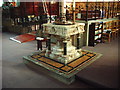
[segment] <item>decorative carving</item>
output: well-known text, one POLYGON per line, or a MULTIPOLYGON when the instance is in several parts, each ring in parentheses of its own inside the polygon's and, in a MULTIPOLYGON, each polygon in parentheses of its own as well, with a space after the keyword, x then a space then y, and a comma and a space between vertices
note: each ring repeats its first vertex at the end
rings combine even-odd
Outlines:
MULTIPOLYGON (((58 61, 59 62, 65 63, 66 64, 71 61, 81 56, 80 47, 78 46, 80 48, 76 49, 76 47, 72 45, 71 35, 73 35, 80 34, 84 32, 84 24, 78 23, 77 23, 73 25, 55 25, 50 23, 48 24, 43 24, 43 32, 46 34, 50 34, 52 36, 56 37, 57 41, 55 45, 53 47, 52 46, 50 51, 50 49, 46 50, 46 52, 45 56, 58 61)), ((80 40, 79 38, 78 43, 80 40)), ((79 43, 78 44, 79 46, 79 43)))

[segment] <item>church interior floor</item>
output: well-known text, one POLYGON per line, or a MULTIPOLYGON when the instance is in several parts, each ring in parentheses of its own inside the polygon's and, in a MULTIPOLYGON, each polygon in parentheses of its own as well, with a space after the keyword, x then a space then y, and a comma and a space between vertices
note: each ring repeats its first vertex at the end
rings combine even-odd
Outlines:
POLYGON ((2 87, 5 88, 94 88, 99 86, 95 84, 98 83, 99 85, 107 87, 117 87, 118 83, 117 84, 118 78, 118 44, 117 39, 113 41, 110 43, 103 43, 99 44, 94 47, 86 47, 88 46, 83 47, 83 49, 88 50, 99 53, 103 54, 103 56, 98 59, 90 65, 78 73, 75 82, 69 85, 67 85, 56 80, 43 73, 32 69, 27 67, 23 62, 23 56, 26 56, 34 52, 38 52, 37 49, 37 42, 35 41, 28 42, 26 43, 22 43, 22 44, 9 40, 10 37, 17 36, 14 34, 4 32, 3 34, 2 32, 2 87))
POLYGON ((94 47, 88 47, 86 46, 81 49, 83 49, 93 51, 99 53, 100 53, 103 55, 99 58, 93 63, 87 67, 77 74, 78 78, 85 81, 85 82, 90 83, 97 86, 102 87, 116 88, 120 86, 119 85, 118 80, 119 80, 118 67, 119 62, 118 61, 118 38, 114 39, 116 40, 113 40, 109 43, 105 42, 107 43, 102 43, 98 44, 94 47))

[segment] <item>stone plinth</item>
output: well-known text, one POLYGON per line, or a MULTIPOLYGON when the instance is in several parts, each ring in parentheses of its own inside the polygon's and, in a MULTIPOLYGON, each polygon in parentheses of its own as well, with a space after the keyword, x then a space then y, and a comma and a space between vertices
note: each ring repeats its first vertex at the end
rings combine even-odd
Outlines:
POLYGON ((62 63, 66 64, 75 59, 81 56, 82 54, 81 55, 81 50, 79 46, 81 45, 79 45, 80 41, 80 36, 84 31, 84 24, 78 23, 77 23, 73 25, 55 25, 51 23, 47 24, 43 24, 43 33, 46 34, 47 34, 48 42, 48 50, 47 48, 45 56, 55 60, 62 63), (72 45, 72 41, 70 37, 73 35, 78 35, 77 39, 76 37, 77 41, 77 47, 76 47, 72 45), (56 46, 51 47, 51 43, 50 45, 51 41, 50 43, 51 36, 52 36, 56 37, 57 41, 55 45, 56 46))
POLYGON ((75 81, 75 75, 80 71, 86 67, 97 59, 101 56, 101 54, 85 50, 80 51, 82 52, 82 56, 74 60, 67 64, 66 64, 59 62, 56 61, 52 59, 50 59, 46 57, 45 56, 45 51, 40 52, 36 52, 31 54, 27 56, 25 56, 23 57, 24 61, 24 63, 33 68, 47 74, 60 81, 66 84, 70 84, 75 81))

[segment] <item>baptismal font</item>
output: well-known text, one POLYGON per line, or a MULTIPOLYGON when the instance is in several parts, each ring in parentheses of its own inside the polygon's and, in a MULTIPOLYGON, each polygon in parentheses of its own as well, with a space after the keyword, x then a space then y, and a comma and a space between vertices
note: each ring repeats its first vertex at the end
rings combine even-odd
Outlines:
MULTIPOLYGON (((75 20, 72 21, 74 22, 68 21, 66 21, 66 2, 65 0, 61 0, 63 1, 59 2, 59 19, 53 23, 51 23, 43 24, 43 33, 46 34, 47 34, 48 43, 48 47, 45 54, 46 57, 50 58, 62 63, 66 64, 77 58, 78 58, 82 55, 80 47, 80 43, 81 35, 83 34, 84 30, 84 24, 82 23, 75 23, 75 20), (72 45, 72 41, 71 36, 73 35, 77 35, 76 42, 77 40, 77 47, 76 47, 72 45), (51 46, 51 37, 55 37, 57 41, 55 45, 53 46, 51 46)), ((73 2, 73 11, 75 8, 75 2, 73 2)), ((73 17, 75 15, 74 13, 73 17)), ((75 19, 75 17, 72 18, 75 19)))

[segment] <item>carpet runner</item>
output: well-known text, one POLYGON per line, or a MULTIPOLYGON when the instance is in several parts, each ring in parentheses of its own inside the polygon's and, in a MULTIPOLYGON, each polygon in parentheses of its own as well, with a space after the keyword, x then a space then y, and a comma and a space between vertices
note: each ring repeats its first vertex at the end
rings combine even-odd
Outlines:
POLYGON ((11 39, 9 40, 11 40, 15 41, 19 43, 23 43, 35 40, 36 37, 35 32, 30 32, 32 33, 29 33, 17 36, 9 38, 11 39))

